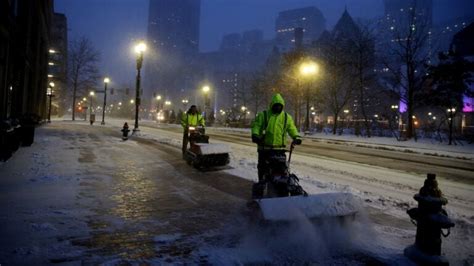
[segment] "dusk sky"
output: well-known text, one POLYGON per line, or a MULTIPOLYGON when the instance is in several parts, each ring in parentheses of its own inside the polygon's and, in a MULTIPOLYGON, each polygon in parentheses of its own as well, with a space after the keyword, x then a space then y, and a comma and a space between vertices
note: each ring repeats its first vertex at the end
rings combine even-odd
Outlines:
MULTIPOLYGON (((102 54, 101 70, 106 74, 112 76, 114 81, 124 82, 133 79, 134 58, 130 51, 134 39, 146 38, 146 33, 148 10, 148 0, 55 0, 55 11, 66 14, 68 20, 69 36, 70 41, 80 36, 87 36, 102 54)), ((223 35, 227 33, 240 32, 251 29, 263 29, 266 39, 272 38, 274 34, 274 23, 279 11, 294 8, 310 6, 316 6, 322 11, 327 21, 327 25, 330 29, 340 16, 346 6, 353 17, 372 18, 383 14, 383 0, 377 0, 238 0, 202 0, 200 50, 203 52, 216 50, 223 35)), ((456 17, 466 15, 474 9, 474 0, 435 0, 435 7, 434 14, 435 20, 444 20, 440 17, 456 17)))

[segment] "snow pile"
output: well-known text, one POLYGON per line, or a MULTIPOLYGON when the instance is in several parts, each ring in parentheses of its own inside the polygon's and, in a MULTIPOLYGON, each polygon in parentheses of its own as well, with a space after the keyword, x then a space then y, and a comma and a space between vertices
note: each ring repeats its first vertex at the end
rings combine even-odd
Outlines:
POLYGON ((407 265, 400 251, 390 246, 382 245, 382 241, 362 212, 355 220, 346 223, 336 222, 332 219, 326 220, 324 219, 316 223, 302 217, 292 223, 281 225, 259 226, 242 222, 238 225, 224 227, 231 234, 239 237, 237 243, 231 236, 227 244, 219 242, 217 246, 209 245, 202 245, 199 254, 206 256, 208 264, 217 265, 273 264, 278 265, 359 265, 376 264, 407 265))
POLYGON ((214 144, 200 143, 195 144, 200 147, 201 154, 205 155, 214 154, 221 154, 230 153, 230 148, 228 145, 224 144, 214 144))
POLYGON ((293 220, 298 217, 306 217, 310 219, 324 217, 334 217, 351 215, 356 213, 361 209, 360 202, 350 193, 322 193, 320 194, 305 196, 299 196, 280 198, 274 198, 262 199, 258 201, 261 210, 264 218, 267 220, 278 221, 288 221, 293 220))

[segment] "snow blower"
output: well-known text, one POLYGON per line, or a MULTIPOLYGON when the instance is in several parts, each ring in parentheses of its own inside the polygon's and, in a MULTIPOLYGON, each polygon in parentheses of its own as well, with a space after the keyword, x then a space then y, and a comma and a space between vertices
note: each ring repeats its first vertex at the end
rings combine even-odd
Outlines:
POLYGON ((189 127, 188 130, 190 147, 186 151, 184 157, 188 164, 192 165, 199 169, 208 169, 210 168, 224 166, 228 164, 230 160, 229 155, 230 150, 228 145, 222 144, 209 144, 209 136, 205 135, 204 128, 189 127))
POLYGON ((265 160, 265 168, 263 181, 253 185, 252 192, 253 200, 249 204, 254 216, 259 220, 267 222, 291 222, 299 219, 318 220, 330 218, 339 218, 354 217, 360 208, 360 204, 352 194, 339 192, 314 194, 310 195, 302 188, 296 175, 290 172, 290 168, 291 156, 295 145, 293 142, 290 147, 288 162, 286 159, 285 151, 277 151, 271 150, 265 160))

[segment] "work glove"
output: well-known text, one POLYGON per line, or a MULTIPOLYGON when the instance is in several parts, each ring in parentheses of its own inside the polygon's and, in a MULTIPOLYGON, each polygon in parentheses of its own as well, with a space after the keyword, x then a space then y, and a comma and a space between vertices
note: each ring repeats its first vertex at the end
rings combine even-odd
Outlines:
POLYGON ((260 144, 262 142, 262 138, 257 135, 252 135, 252 142, 258 144, 260 144))
POLYGON ((302 144, 302 140, 298 138, 296 139, 294 139, 293 142, 294 145, 301 145, 302 144))

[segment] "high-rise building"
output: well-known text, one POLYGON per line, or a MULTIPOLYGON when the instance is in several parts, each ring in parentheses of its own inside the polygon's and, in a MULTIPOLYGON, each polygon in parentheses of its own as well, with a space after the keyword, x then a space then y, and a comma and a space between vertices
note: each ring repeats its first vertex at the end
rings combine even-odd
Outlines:
POLYGON ((423 31, 430 31, 433 26, 433 0, 384 0, 384 4, 385 12, 383 20, 383 30, 399 31, 401 27, 412 27, 417 28, 418 31, 421 26, 423 31))
POLYGON ((275 28, 276 32, 276 42, 280 50, 284 52, 293 49, 295 46, 295 28, 303 28, 303 44, 311 44, 314 40, 318 39, 320 35, 326 28, 326 21, 323 15, 319 9, 315 7, 308 7, 304 8, 293 9, 280 12, 276 20, 275 28))
POLYGON ((68 100, 67 89, 67 71, 68 49, 67 20, 66 15, 54 12, 50 35, 49 58, 48 67, 49 65, 48 75, 50 75, 50 81, 55 83, 54 91, 53 92, 55 96, 52 104, 53 108, 53 114, 59 112, 60 115, 64 112, 64 108, 67 107, 68 100))
POLYGON ((390 21, 393 23, 397 22, 397 21, 406 19, 410 14, 410 10, 416 10, 416 17, 423 17, 423 20, 427 22, 430 27, 433 22, 433 0, 384 0, 385 16, 390 21))
POLYGON ((201 0, 150 0, 149 5, 149 9, 147 41, 149 46, 149 52, 147 52, 145 59, 145 65, 144 88, 145 98, 149 97, 154 93, 158 93, 172 101, 177 101, 181 99, 192 86, 192 71, 190 67, 197 56, 199 45, 200 12, 201 0))

